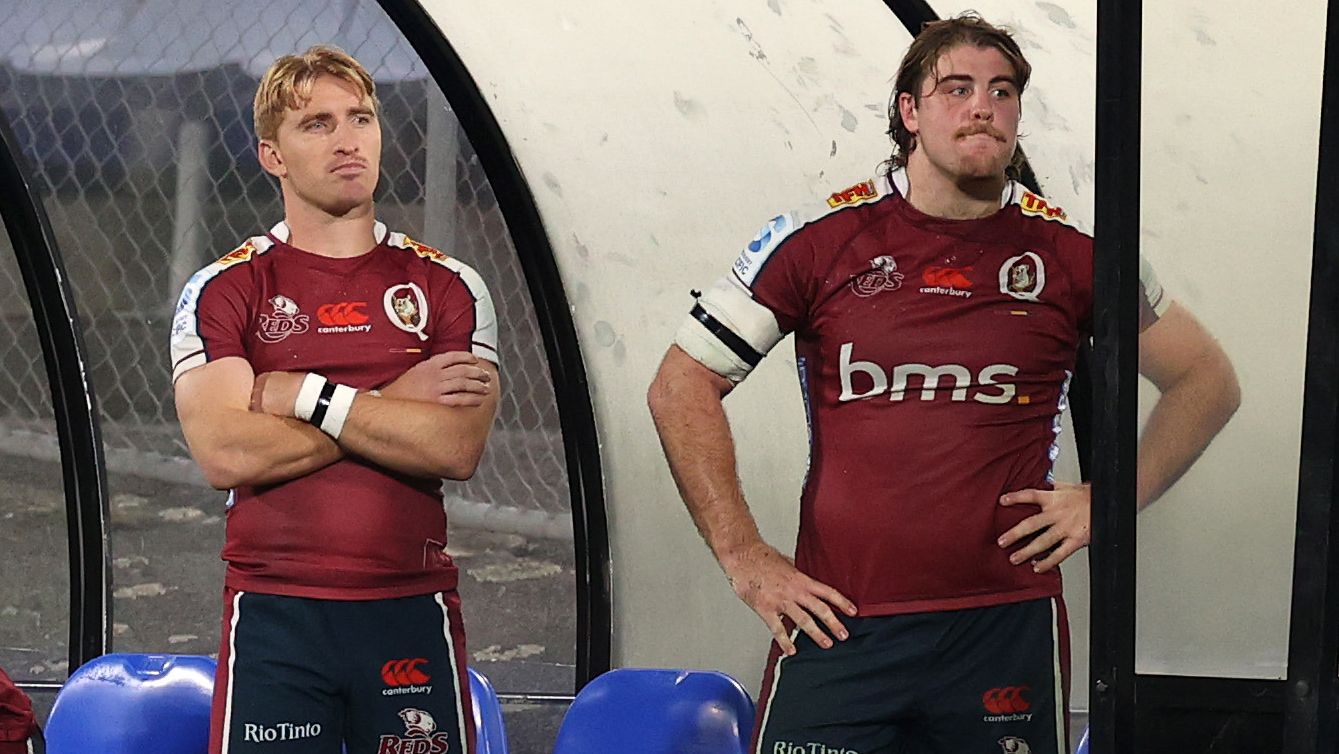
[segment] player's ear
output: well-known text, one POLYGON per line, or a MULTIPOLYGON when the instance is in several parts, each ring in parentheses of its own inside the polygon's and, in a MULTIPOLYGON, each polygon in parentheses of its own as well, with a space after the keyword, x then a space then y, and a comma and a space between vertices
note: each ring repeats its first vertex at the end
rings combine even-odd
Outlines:
POLYGON ((908 132, 914 135, 918 132, 918 126, 916 104, 914 96, 908 92, 900 92, 897 99, 897 103, 902 122, 908 132))
POLYGON ((263 139, 258 142, 257 148, 258 160, 265 171, 279 178, 286 177, 288 171, 276 142, 267 139, 263 139))

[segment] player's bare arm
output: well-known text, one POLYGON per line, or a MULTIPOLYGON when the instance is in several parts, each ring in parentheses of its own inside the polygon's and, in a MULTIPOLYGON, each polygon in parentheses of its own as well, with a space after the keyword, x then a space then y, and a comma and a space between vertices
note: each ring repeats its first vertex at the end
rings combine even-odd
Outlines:
POLYGON ((1235 413, 1241 402, 1241 389, 1231 362, 1219 344, 1188 309, 1173 302, 1166 314, 1141 334, 1139 345, 1140 372, 1158 388, 1161 395, 1145 426, 1138 451, 1137 498, 1140 510, 1153 503, 1188 470, 1235 413))
MULTIPOLYGON (((1146 424, 1139 443, 1136 494, 1139 510, 1154 502, 1186 472, 1232 416, 1240 404, 1240 389, 1232 364, 1216 340, 1188 310, 1173 301, 1165 314, 1139 335, 1140 372, 1156 386, 1161 394, 1146 424)), ((1000 538, 999 545, 1006 549, 1036 532, 1040 532, 1029 544, 1011 555, 1010 561, 1019 565, 1052 550, 1032 566, 1039 572, 1049 570, 1089 543, 1091 517, 1089 485, 1058 484, 1054 491, 1024 490, 1007 494, 1000 499, 1003 505, 1026 503, 1042 506, 1042 511, 1019 524, 1000 538)))
POLYGON ((384 397, 440 403, 447 406, 464 407, 481 406, 492 389, 493 372, 486 368, 479 358, 468 352, 454 351, 439 354, 420 362, 380 390, 384 397))
POLYGON ((255 378, 250 364, 241 357, 226 357, 191 370, 181 375, 175 383, 175 401, 179 418, 190 452, 200 466, 208 482, 217 489, 275 484, 309 474, 339 460, 342 454, 338 446, 317 428, 306 422, 248 411, 255 378))
MULTIPOLYGON (((431 392, 433 383, 453 384, 453 378, 432 378, 431 370, 445 371, 453 366, 466 366, 486 372, 486 379, 472 380, 464 378, 464 385, 474 388, 481 383, 489 386, 484 393, 469 392, 480 397, 477 405, 447 405, 455 401, 399 397, 410 392, 407 387, 399 394, 393 386, 390 395, 374 396, 369 393, 358 393, 354 398, 338 435, 338 447, 390 469, 414 476, 462 480, 470 478, 476 470, 492 425, 498 402, 498 374, 496 366, 483 359, 467 365, 452 364, 450 359, 439 359, 413 378, 422 378, 431 392)), ((266 374, 258 407, 267 414, 287 418, 296 416, 298 397, 308 373, 276 372, 266 374)))
POLYGON ((833 646, 832 635, 844 641, 848 634, 833 612, 834 607, 852 616, 857 608, 837 590, 800 573, 789 559, 763 540, 745 501, 738 479, 734 446, 722 401, 734 384, 698 362, 676 345, 669 349, 648 392, 648 403, 675 482, 694 522, 726 574, 737 596, 759 615, 786 654, 794 654, 795 648, 782 620, 786 617, 822 647, 833 646))

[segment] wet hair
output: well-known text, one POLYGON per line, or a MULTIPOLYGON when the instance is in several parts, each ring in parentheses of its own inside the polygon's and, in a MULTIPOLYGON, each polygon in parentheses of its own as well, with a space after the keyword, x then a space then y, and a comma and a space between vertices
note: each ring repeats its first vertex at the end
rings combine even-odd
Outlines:
POLYGON ((286 55, 279 58, 272 64, 261 79, 255 96, 253 121, 256 134, 262 141, 275 139, 286 110, 301 108, 310 98, 314 83, 319 76, 328 74, 345 81, 359 90, 374 112, 380 112, 373 79, 361 64, 337 46, 323 44, 313 46, 300 55, 286 55))
MULTIPOLYGON (((1008 29, 991 25, 972 11, 950 19, 927 22, 913 41, 899 67, 888 109, 889 127, 887 132, 894 144, 893 154, 886 164, 889 169, 905 167, 909 156, 916 148, 916 138, 903 123, 899 106, 900 94, 909 93, 918 104, 925 81, 937 77, 936 65, 941 55, 955 47, 964 45, 997 49, 1012 66, 1020 95, 1026 87, 1031 73, 1031 67, 1008 29)), ((1013 156, 1016 163, 1021 160, 1021 149, 1013 156)), ((1016 164, 1010 166, 1011 171, 1017 168, 1016 164)))

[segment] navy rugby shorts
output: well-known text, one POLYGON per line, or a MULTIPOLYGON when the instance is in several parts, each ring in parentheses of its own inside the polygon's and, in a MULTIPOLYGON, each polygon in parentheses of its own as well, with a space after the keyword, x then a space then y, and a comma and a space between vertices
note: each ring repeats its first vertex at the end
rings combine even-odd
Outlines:
POLYGON ((1069 656, 1067 619, 1062 598, 1053 598, 963 610, 875 617, 839 617, 851 636, 825 651, 800 631, 794 639, 798 653, 786 658, 774 641, 764 676, 751 754, 1064 754, 1068 751, 1067 710, 1069 656))
POLYGON ((349 754, 466 754, 476 751, 466 668, 465 640, 457 592, 444 592, 401 598, 363 601, 334 601, 226 590, 222 637, 213 703, 209 754, 341 754, 345 745, 349 754))

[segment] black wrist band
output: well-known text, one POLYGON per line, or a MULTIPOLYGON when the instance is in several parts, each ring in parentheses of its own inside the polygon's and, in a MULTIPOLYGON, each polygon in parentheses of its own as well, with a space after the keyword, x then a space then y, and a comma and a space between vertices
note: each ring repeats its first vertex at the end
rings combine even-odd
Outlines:
POLYGON ((313 425, 319 428, 324 420, 327 411, 329 407, 337 386, 336 383, 328 381, 322 388, 315 407, 309 422, 313 425))

